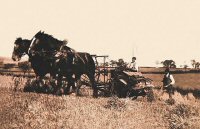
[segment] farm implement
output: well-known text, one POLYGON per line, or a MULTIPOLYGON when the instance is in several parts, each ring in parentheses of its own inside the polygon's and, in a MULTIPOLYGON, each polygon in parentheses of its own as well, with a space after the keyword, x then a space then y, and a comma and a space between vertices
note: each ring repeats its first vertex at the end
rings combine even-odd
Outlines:
POLYGON ((106 66, 106 58, 109 56, 98 56, 94 55, 93 57, 95 58, 96 64, 96 84, 98 88, 98 90, 104 94, 105 96, 109 96, 116 95, 117 97, 124 98, 129 97, 133 99, 137 99, 138 96, 147 96, 148 101, 150 101, 154 100, 153 89, 152 80, 143 76, 142 73, 138 72, 134 72, 129 69, 120 67, 112 67, 106 66), (103 60, 103 64, 100 66, 98 62, 98 58, 102 58, 103 60))
MULTIPOLYGON (((95 73, 95 83, 97 87, 98 90, 98 94, 102 96, 116 96, 120 98, 124 98, 129 97, 133 99, 137 99, 138 95, 139 96, 147 97, 148 101, 152 101, 154 99, 153 92, 153 85, 151 84, 152 80, 143 76, 142 73, 138 72, 134 72, 129 69, 120 67, 111 67, 107 65, 106 60, 109 57, 106 55, 102 56, 92 55, 93 59, 94 59, 96 68, 95 73), (103 63, 99 64, 99 60, 103 61, 103 63)), ((54 94, 58 88, 58 87, 62 87, 63 91, 61 94, 66 94, 64 91, 65 90, 67 83, 64 79, 62 82, 62 86, 58 86, 58 84, 56 84, 56 80, 50 80, 46 78, 45 82, 40 83, 35 80, 31 82, 27 82, 27 86, 24 87, 24 91, 32 92, 47 93, 54 94)), ((91 84, 87 76, 82 74, 81 79, 81 90, 91 89, 91 84)))

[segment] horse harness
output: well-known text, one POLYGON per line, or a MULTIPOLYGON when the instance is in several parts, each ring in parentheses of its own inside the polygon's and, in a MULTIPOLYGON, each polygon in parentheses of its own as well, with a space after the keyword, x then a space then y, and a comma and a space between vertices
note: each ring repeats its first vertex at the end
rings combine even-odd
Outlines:
MULTIPOLYGON (((76 59, 79 58, 85 63, 84 59, 83 59, 78 55, 80 54, 78 54, 71 48, 65 45, 61 45, 59 50, 50 50, 52 51, 43 50, 43 49, 39 51, 31 51, 32 46, 37 39, 34 36, 31 42, 30 46, 27 53, 28 53, 29 57, 30 57, 29 60, 31 60, 31 56, 32 57, 36 55, 42 57, 46 57, 44 58, 46 61, 50 61, 52 64, 53 62, 58 63, 60 60, 65 59, 66 59, 66 62, 69 66, 70 67, 76 63, 76 59)), ((25 52, 24 54, 26 54, 25 52)))

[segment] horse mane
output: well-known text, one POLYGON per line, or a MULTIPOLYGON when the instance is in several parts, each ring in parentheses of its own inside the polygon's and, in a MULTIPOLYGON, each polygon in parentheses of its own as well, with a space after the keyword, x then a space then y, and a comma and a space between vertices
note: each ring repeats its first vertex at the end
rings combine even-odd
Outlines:
POLYGON ((18 37, 15 41, 14 43, 16 44, 17 43, 21 43, 22 41, 29 42, 31 41, 28 39, 23 39, 20 37, 18 37))
POLYGON ((15 41, 14 43, 18 43, 22 41, 22 38, 20 37, 18 37, 15 41))
POLYGON ((39 31, 39 32, 35 34, 35 37, 41 39, 45 41, 46 40, 51 40, 56 42, 60 44, 58 45, 63 45, 64 43, 64 42, 53 37, 53 36, 46 33, 45 34, 43 30, 43 32, 39 31))

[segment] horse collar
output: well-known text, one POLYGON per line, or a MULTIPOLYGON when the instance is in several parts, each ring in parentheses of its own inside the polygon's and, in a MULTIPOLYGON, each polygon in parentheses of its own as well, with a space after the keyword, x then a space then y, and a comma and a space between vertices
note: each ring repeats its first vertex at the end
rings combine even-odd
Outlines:
POLYGON ((34 36, 31 42, 30 46, 28 50, 28 55, 30 52, 30 50, 32 45, 36 39, 35 36, 34 36))

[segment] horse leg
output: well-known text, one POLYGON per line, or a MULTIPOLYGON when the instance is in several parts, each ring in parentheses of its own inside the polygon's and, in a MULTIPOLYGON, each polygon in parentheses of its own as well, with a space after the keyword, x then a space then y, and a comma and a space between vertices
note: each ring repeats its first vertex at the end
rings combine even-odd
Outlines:
POLYGON ((80 80, 81 76, 82 75, 78 75, 77 77, 76 75, 76 81, 77 85, 76 90, 76 95, 79 96, 80 96, 80 90, 79 92, 81 85, 82 87, 81 78, 80 80))
POLYGON ((71 77, 70 81, 68 82, 70 87, 72 86, 72 92, 76 92, 76 89, 75 82, 74 78, 71 77))
POLYGON ((71 78, 71 82, 70 82, 72 87, 72 91, 75 92, 76 92, 75 79, 73 78, 71 78))
POLYGON ((88 76, 92 85, 93 91, 93 96, 94 98, 98 98, 98 92, 97 85, 96 85, 94 76, 93 76, 89 74, 86 76, 88 76))
POLYGON ((54 88, 54 93, 57 95, 62 95, 62 89, 61 91, 62 84, 62 80, 63 76, 59 74, 57 80, 57 84, 54 88))
POLYGON ((43 76, 37 76, 36 79, 36 83, 35 92, 42 93, 43 92, 42 89, 43 85, 44 87, 43 76))
POLYGON ((50 80, 55 80, 56 78, 56 73, 50 73, 50 80))
POLYGON ((67 74, 67 78, 66 76, 67 80, 68 83, 66 89, 65 87, 65 91, 68 95, 69 94, 71 85, 73 88, 74 86, 74 82, 72 76, 72 74, 67 74))
POLYGON ((49 83, 46 87, 46 92, 49 93, 55 93, 55 90, 57 86, 56 83, 56 78, 57 80, 56 75, 56 73, 54 72, 50 72, 50 77, 48 81, 49 83))

